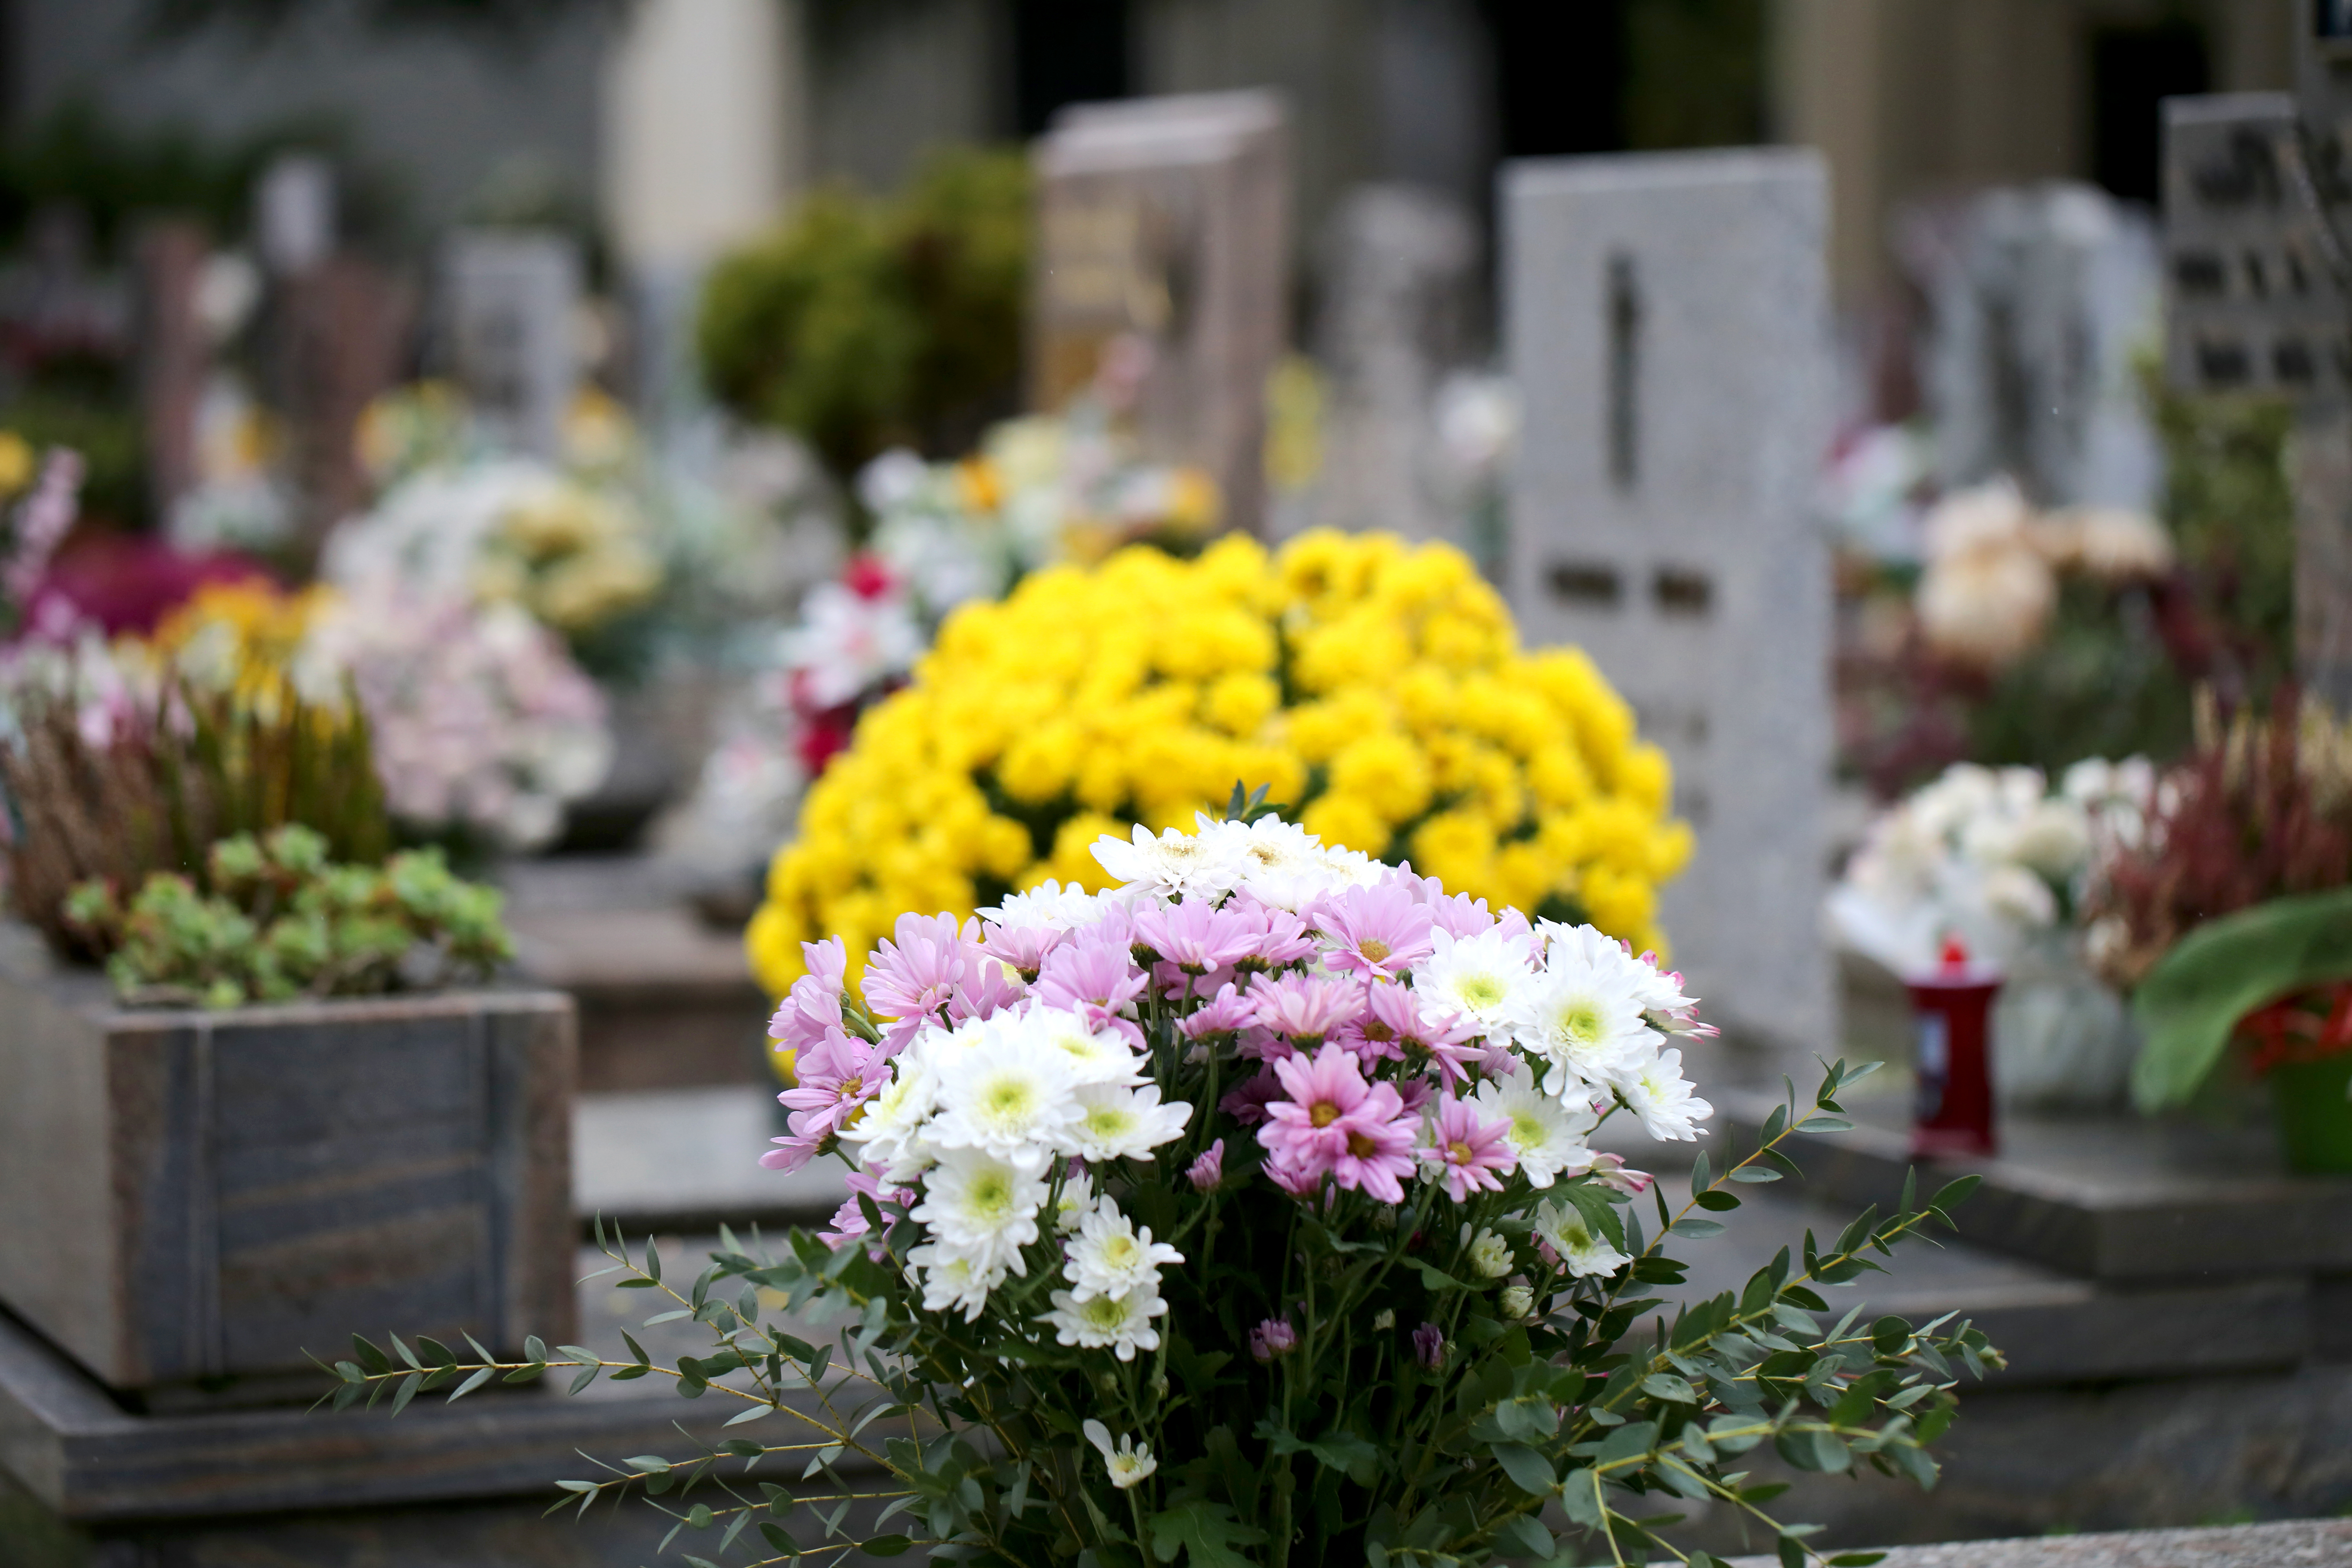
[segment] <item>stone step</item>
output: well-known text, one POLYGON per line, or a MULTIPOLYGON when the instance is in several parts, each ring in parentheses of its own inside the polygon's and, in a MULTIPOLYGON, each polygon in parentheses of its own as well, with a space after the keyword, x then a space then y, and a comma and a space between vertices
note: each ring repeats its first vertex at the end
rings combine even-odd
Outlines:
MULTIPOLYGON (((1965 1172, 1984 1178, 1966 1207, 1962 1227, 1971 1244, 2085 1279, 2147 1283, 2352 1273, 2352 1178, 2296 1177, 2279 1171, 2274 1153, 2261 1141, 2161 1121, 2010 1117, 2001 1124, 2000 1154, 1975 1160, 1915 1160, 1908 1137, 1907 1106, 1900 1096, 1858 1090, 1844 1101, 1854 1125, 1849 1132, 1796 1134, 1787 1150, 1803 1170, 1808 1194, 1853 1207, 1876 1203, 1884 1213, 1898 1204, 1907 1172, 1918 1168, 1921 1196, 1965 1172)), ((1745 1151, 1781 1098, 1777 1090, 1710 1089, 1724 1129, 1745 1151)))

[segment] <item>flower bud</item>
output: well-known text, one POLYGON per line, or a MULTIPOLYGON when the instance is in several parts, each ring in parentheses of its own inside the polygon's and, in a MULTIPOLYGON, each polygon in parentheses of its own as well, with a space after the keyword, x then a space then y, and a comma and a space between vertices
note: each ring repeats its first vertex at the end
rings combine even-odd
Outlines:
POLYGON ((1252 1355, 1261 1363, 1268 1363, 1279 1356, 1288 1354, 1296 1348, 1297 1331, 1286 1318, 1266 1319, 1250 1331, 1249 1341, 1252 1355))
POLYGON ((1532 1315, 1534 1306, 1532 1288, 1523 1284, 1514 1284, 1504 1289, 1499 1298, 1499 1307, 1506 1320, 1521 1320, 1532 1315))

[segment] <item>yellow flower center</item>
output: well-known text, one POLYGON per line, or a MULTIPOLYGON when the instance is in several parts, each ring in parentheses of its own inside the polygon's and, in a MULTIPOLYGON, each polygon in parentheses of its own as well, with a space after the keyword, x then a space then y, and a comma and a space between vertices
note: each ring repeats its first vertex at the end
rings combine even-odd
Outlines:
POLYGON ((1319 1129, 1327 1127, 1339 1117, 1339 1110, 1330 1102, 1317 1102, 1310 1109, 1310 1122, 1313 1127, 1319 1129))
POLYGON ((1377 939, 1370 939, 1360 943, 1359 951, 1365 959, 1376 963, 1390 956, 1392 950, 1384 942, 1377 939))
POLYGON ((1458 1140, 1448 1142, 1445 1152, 1448 1161, 1457 1165, 1467 1165, 1474 1159, 1474 1152, 1465 1142, 1458 1140))

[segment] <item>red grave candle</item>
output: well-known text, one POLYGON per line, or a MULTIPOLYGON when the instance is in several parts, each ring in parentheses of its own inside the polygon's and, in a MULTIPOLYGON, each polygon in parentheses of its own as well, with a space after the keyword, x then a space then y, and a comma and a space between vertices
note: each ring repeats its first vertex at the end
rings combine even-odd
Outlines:
POLYGON ((1913 1140, 1913 1154, 1925 1158, 1989 1155, 1996 1151, 1990 1071, 1990 1008, 2001 984, 1998 973, 1971 964, 1961 942, 1948 939, 1937 971, 1931 976, 1907 983, 1915 1020, 1916 1098, 1913 1140))

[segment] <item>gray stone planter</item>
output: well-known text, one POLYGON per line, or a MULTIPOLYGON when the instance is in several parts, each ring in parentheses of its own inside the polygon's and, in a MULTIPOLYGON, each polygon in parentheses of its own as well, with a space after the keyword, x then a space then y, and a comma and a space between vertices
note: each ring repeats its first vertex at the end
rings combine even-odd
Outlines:
POLYGON ((498 991, 291 1005, 214 1013, 121 1010, 95 973, 48 973, 19 962, 0 973, 0 1302, 111 1387, 156 1405, 315 1394, 320 1382, 304 1356, 347 1357, 352 1331, 427 1333, 458 1345, 461 1331, 504 1352, 535 1332, 551 1344, 575 1335, 569 1129, 576 1059, 573 1004, 560 992, 498 991))

